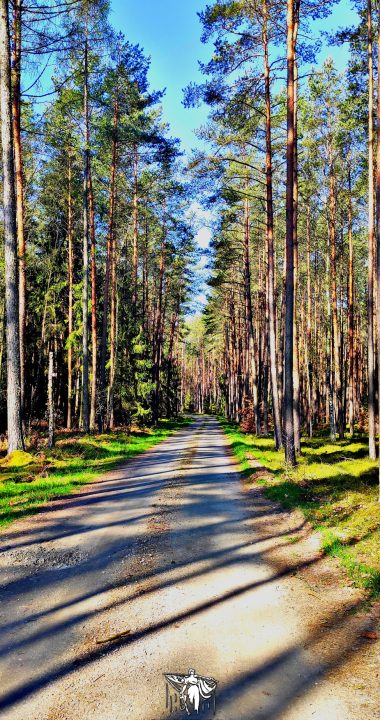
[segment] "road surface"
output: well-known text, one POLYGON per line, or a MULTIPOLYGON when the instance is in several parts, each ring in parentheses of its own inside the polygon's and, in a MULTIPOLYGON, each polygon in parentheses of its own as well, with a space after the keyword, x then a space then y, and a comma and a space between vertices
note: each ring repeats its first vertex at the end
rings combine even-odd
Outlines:
POLYGON ((2 538, 0 573, 2 589, 0 603, 0 717, 9 720, 153 720, 185 718, 187 713, 177 707, 178 697, 166 685, 164 673, 188 674, 189 669, 217 680, 216 720, 287 720, 375 718, 379 706, 360 685, 360 677, 341 678, 352 657, 363 652, 361 642, 353 642, 351 626, 353 595, 336 600, 335 587, 314 593, 301 571, 315 573, 321 555, 314 548, 302 557, 296 552, 294 538, 304 531, 302 524, 259 495, 245 490, 218 423, 212 418, 197 418, 193 424, 75 495, 53 502, 38 515, 14 524, 2 538))

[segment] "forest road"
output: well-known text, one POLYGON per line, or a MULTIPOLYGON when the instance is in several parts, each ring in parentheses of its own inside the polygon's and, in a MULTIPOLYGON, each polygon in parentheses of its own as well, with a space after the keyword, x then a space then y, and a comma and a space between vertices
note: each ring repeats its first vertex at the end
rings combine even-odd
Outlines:
MULTIPOLYGON (((9 720, 153 720, 185 718, 187 713, 178 708, 178 696, 163 673, 187 674, 191 667, 199 675, 217 679, 215 720, 273 720, 277 718, 304 720, 345 720, 380 717, 380 705, 376 703, 375 657, 360 640, 360 621, 353 617, 354 591, 329 582, 329 569, 314 546, 300 552, 294 539, 308 543, 302 521, 244 486, 216 419, 200 416, 188 427, 74 495, 54 502, 34 517, 16 523, 1 537, 0 664, 0 717, 9 720), (352 668, 365 668, 366 676, 356 675, 352 668), (321 562, 324 590, 319 585, 321 562)), ((208 710, 198 717, 212 716, 208 710)))

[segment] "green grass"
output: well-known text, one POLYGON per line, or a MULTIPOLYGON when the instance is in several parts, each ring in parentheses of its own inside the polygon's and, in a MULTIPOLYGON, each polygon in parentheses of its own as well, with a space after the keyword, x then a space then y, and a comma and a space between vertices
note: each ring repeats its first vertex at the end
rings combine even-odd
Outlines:
POLYGON ((271 473, 255 482, 263 486, 267 497, 282 504, 286 508, 298 508, 322 535, 322 548, 326 554, 339 558, 354 585, 368 589, 373 597, 380 594, 380 504, 378 500, 378 463, 368 459, 368 443, 362 438, 347 439, 333 443, 324 435, 302 441, 302 454, 295 469, 286 466, 283 451, 277 452, 272 438, 260 438, 240 432, 237 426, 222 419, 222 423, 235 455, 240 462, 243 474, 247 483, 254 472, 248 458, 254 458, 271 473))
POLYGON ((112 432, 100 435, 85 435, 70 433, 63 433, 57 436, 55 447, 50 451, 46 446, 46 438, 39 438, 35 447, 28 448, 28 453, 15 453, 9 458, 4 458, 0 463, 0 527, 4 527, 17 519, 37 512, 39 507, 53 498, 73 492, 80 486, 107 472, 128 458, 132 458, 150 448, 189 423, 189 419, 180 419, 176 421, 161 421, 156 429, 146 429, 127 433, 122 431, 112 432))

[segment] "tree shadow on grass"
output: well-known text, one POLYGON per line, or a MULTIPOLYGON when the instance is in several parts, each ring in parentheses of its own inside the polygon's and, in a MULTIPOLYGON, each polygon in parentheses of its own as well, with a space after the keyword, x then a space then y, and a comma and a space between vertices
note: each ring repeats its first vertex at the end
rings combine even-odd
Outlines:
MULTIPOLYGON (((134 444, 132 436, 131 444, 125 446, 125 451, 118 446, 96 446, 94 439, 89 445, 89 436, 83 436, 83 441, 66 446, 64 450, 56 452, 56 457, 40 459, 40 465, 33 465, 0 469, 0 480, 3 471, 3 480, 0 484, 0 526, 43 510, 42 506, 47 502, 60 500, 63 496, 94 479, 98 475, 102 477, 124 465, 126 461, 131 461, 147 449, 154 457, 155 448, 159 446, 162 438, 156 435, 153 442, 147 448, 134 444), (66 467, 54 466, 54 460, 67 459, 73 458, 66 467), (47 476, 40 475, 43 470, 47 476), (73 461, 77 456, 77 462, 73 461)), ((186 420, 182 422, 168 421, 158 432, 167 438, 167 430, 180 429, 183 437, 187 437, 191 424, 186 420)), ((137 432, 132 435, 150 439, 146 432, 137 432)))
POLYGON ((360 460, 368 458, 368 448, 364 447, 360 447, 354 450, 345 449, 343 448, 319 454, 319 455, 315 452, 306 452, 310 449, 308 445, 304 445, 303 449, 303 461, 309 464, 317 462, 321 462, 329 465, 338 464, 348 460, 352 461, 355 460, 360 460))

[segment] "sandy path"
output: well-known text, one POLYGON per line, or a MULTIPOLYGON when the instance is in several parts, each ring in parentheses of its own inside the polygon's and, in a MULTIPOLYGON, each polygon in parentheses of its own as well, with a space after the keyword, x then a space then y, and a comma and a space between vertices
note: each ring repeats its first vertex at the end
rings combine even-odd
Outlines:
MULTIPOLYGON (((380 718, 377 643, 371 644, 361 636, 372 621, 365 612, 355 616, 352 611, 361 601, 360 593, 344 586, 335 564, 320 558, 316 541, 296 514, 286 514, 256 491, 244 491, 216 420, 204 418, 76 495, 54 503, 41 514, 14 525, 2 539, 0 621, 2 629, 0 644, 0 717, 12 720, 91 720, 157 720, 167 718, 165 672, 186 673, 189 668, 218 680, 216 718, 220 720, 285 720, 380 718), (96 641, 128 631, 127 635, 101 645, 96 641)), ((170 718, 186 717, 185 712, 174 712, 170 718)))

